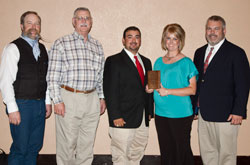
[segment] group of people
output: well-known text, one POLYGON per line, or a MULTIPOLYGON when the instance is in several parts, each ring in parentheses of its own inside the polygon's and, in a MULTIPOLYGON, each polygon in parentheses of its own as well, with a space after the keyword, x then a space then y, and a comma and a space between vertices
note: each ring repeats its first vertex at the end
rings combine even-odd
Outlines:
POLYGON ((190 144, 191 130, 193 119, 198 119, 198 127, 200 151, 204 165, 236 165, 238 131, 243 119, 245 119, 250 85, 250 72, 248 60, 244 50, 225 39, 226 29, 225 20, 219 16, 212 16, 208 18, 205 29, 207 44, 196 50, 193 62, 181 52, 185 44, 185 30, 178 24, 169 24, 163 29, 161 45, 166 54, 156 60, 153 70, 159 70, 161 75, 161 88, 153 90, 148 88, 148 81, 147 72, 153 69, 150 60, 138 52, 141 45, 141 33, 138 27, 130 26, 124 30, 122 41, 124 47, 121 52, 105 59, 101 43, 89 34, 93 21, 89 8, 81 7, 74 11, 72 22, 75 31, 56 40, 47 54, 45 46, 38 41, 43 39, 40 34, 41 30, 41 19, 35 11, 27 11, 21 16, 20 23, 22 33, 20 37, 9 44, 3 50, 0 69, 0 87, 10 124, 11 135, 13 140, 8 159, 8 165, 35 165, 38 154, 43 144, 45 121, 51 114, 52 110, 51 102, 53 101, 56 124, 56 160, 58 165, 90 165, 93 160, 93 146, 100 117, 107 107, 109 122, 109 133, 111 140, 111 147, 112 161, 114 165, 139 165, 147 145, 149 133, 149 122, 154 116, 159 143, 162 165, 190 165, 194 164, 193 156, 190 144))

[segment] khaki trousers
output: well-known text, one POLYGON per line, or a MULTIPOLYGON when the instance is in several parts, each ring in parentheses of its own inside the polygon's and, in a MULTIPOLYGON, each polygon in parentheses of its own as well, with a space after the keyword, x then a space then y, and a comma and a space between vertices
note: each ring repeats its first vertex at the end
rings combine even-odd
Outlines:
POLYGON ((65 115, 64 117, 57 115, 56 116, 56 157, 58 165, 91 165, 93 158, 93 147, 95 139, 96 131, 99 120, 100 114, 100 104, 98 96, 96 91, 89 94, 77 93, 70 92, 65 90, 66 89, 61 89, 61 93, 65 106, 65 115))
POLYGON ((236 165, 237 151, 237 138, 239 129, 239 125, 233 125, 232 126, 230 122, 210 122, 204 121, 201 115, 199 113, 198 127, 199 141, 201 157, 204 165, 236 165))
POLYGON ((139 128, 132 129, 122 128, 117 128, 111 127, 109 128, 109 132, 111 139, 111 150, 113 165, 139 165, 142 158, 143 158, 145 149, 148 141, 149 129, 149 128, 145 126, 145 118, 143 114, 143 120, 139 128))

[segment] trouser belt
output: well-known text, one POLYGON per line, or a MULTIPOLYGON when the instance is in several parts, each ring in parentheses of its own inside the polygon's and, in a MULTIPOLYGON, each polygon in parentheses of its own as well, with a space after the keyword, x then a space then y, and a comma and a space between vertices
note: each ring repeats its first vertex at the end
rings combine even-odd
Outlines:
POLYGON ((68 91, 76 93, 82 93, 87 94, 91 93, 95 91, 95 89, 83 91, 72 88, 64 85, 61 85, 61 88, 63 88, 68 91))

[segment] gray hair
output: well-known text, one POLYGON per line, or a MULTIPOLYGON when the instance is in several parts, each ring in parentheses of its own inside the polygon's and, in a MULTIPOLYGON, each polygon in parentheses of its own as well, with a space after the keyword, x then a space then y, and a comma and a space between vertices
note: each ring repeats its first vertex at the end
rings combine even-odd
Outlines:
POLYGON ((209 17, 207 21, 206 26, 207 26, 208 21, 220 21, 222 24, 224 30, 226 27, 226 23, 224 19, 225 18, 221 18, 223 17, 216 15, 212 15, 214 16, 209 17))
POLYGON ((80 11, 88 11, 90 15, 91 18, 91 13, 89 9, 85 7, 80 7, 76 9, 75 9, 73 17, 76 17, 77 12, 80 11))

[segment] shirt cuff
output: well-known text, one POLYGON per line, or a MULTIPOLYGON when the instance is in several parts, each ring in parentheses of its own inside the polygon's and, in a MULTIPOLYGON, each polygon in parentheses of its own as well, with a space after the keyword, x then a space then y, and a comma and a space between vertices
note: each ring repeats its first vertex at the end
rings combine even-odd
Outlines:
POLYGON ((17 112, 18 111, 18 107, 16 103, 17 102, 9 102, 7 105, 7 109, 8 113, 17 112))
POLYGON ((47 104, 51 104, 51 99, 49 94, 49 90, 47 90, 46 93, 45 103, 47 104))
POLYGON ((46 96, 45 103, 47 104, 51 104, 51 100, 49 96, 46 96))
POLYGON ((98 94, 99 99, 104 99, 104 94, 102 93, 103 94, 98 94))
POLYGON ((62 97, 57 97, 53 98, 53 103, 55 104, 62 103, 64 101, 60 98, 62 97))

